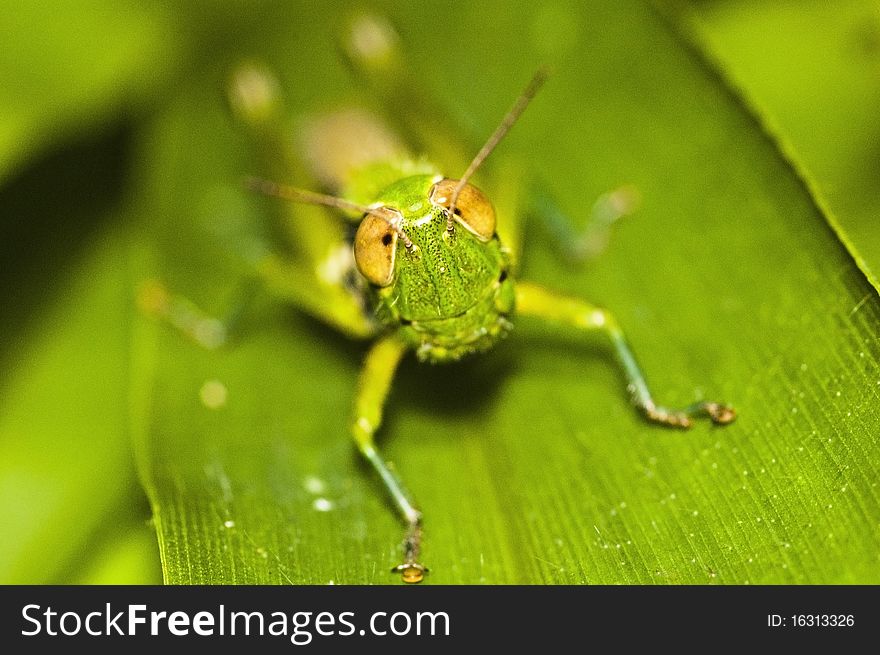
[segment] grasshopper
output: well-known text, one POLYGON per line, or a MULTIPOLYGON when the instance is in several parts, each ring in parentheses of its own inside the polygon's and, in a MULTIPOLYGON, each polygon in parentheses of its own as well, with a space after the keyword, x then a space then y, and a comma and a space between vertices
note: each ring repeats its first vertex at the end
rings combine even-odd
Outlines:
MULTIPOLYGON (((422 514, 404 484, 379 451, 375 439, 395 372, 404 355, 412 350, 420 361, 441 364, 490 349, 509 332, 517 316, 536 317, 581 330, 605 333, 622 368, 632 402, 648 421, 676 428, 689 428, 693 418, 704 417, 719 425, 732 422, 736 415, 732 408, 719 402, 701 402, 677 411, 658 406, 618 323, 608 310, 517 278, 521 249, 519 191, 527 186, 516 171, 502 171, 497 183, 506 193, 497 199, 500 210, 470 180, 520 116, 548 76, 540 69, 468 165, 448 119, 427 97, 414 98, 415 83, 403 62, 393 30, 378 18, 366 17, 357 20, 343 45, 350 63, 381 99, 387 119, 416 146, 433 152, 444 167, 414 156, 403 140, 374 116, 358 110, 340 112, 311 121, 299 134, 303 161, 295 160, 282 126, 278 87, 272 75, 257 65, 243 65, 231 76, 230 104, 262 149, 271 178, 248 178, 249 189, 298 204, 298 215, 287 215, 284 229, 293 246, 287 256, 269 256, 258 266, 257 278, 286 301, 353 338, 373 340, 360 374, 350 426, 358 450, 376 472, 405 525, 402 562, 394 568, 406 583, 421 582, 427 569, 421 564, 422 514), (301 184, 318 185, 331 195, 304 189, 301 184), (346 233, 346 223, 358 225, 353 237, 346 233)), ((227 327, 159 288, 152 288, 151 309, 207 347, 225 342, 227 327)), ((625 207, 606 209, 605 215, 626 213, 625 207)), ((572 234, 568 246, 585 245, 572 234)))

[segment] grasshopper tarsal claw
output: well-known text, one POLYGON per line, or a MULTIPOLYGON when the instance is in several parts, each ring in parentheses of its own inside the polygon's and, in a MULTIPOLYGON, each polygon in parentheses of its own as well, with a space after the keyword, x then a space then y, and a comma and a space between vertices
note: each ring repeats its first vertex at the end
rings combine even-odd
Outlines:
POLYGON ((416 562, 405 562, 393 568, 391 573, 400 573, 403 582, 411 584, 418 583, 424 579, 424 575, 429 572, 429 569, 416 562))
POLYGON ((647 420, 674 428, 687 429, 691 427, 694 418, 708 418, 715 424, 721 425, 728 424, 734 421, 736 417, 736 411, 730 406, 715 402, 702 402, 691 405, 682 411, 671 411, 658 407, 647 406, 643 409, 647 420))
POLYGON ((733 407, 721 403, 713 402, 702 402, 691 406, 684 411, 689 415, 695 417, 709 417, 713 423, 721 425, 732 423, 736 418, 737 414, 733 407))

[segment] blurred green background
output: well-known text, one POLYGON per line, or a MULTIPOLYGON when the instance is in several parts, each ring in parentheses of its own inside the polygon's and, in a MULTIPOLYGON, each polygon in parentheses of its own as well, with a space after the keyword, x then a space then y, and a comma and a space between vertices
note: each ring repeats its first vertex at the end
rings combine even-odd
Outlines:
POLYGON ((616 227, 608 252, 583 267, 564 263, 538 224, 528 231, 525 276, 610 306, 628 332, 660 400, 672 405, 718 396, 737 405, 741 419, 726 430, 701 425, 685 435, 648 426, 634 416, 602 340, 561 335, 524 320, 510 339, 485 357, 439 369, 403 364, 381 443, 425 511, 429 581, 453 583, 880 583, 878 272, 880 268, 880 121, 880 9, 869 1, 550 2, 513 11, 503 2, 357 3, 253 2, 145 3, 141 2, 8 2, 0 23, 0 583, 393 583, 400 526, 348 440, 346 418, 365 345, 350 342, 290 309, 265 299, 248 317, 239 344, 207 353, 139 314, 134 301, 141 281, 158 276, 212 312, 222 310, 256 247, 268 204, 240 191, 241 176, 259 172, 258 156, 225 107, 222 88, 230 69, 244 59, 259 59, 278 72, 290 119, 347 104, 377 105, 342 64, 336 43, 352 12, 375 11, 395 24, 413 71, 463 129, 451 138, 480 143, 539 64, 550 63, 555 75, 493 158, 516 158, 545 181, 575 225, 583 225, 594 198, 626 182, 639 188, 643 206, 616 227), (225 406, 211 409, 198 396, 213 380, 229 391, 225 406))

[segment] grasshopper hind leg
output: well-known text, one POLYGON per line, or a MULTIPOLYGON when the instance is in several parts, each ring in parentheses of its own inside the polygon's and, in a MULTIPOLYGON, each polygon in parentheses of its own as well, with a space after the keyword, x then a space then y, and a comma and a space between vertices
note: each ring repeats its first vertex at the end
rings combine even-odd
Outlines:
MULTIPOLYGON (((336 280, 329 280, 328 264, 315 270, 297 261, 289 261, 274 255, 267 255, 258 264, 252 274, 244 278, 239 282, 225 311, 217 317, 208 313, 186 297, 172 291, 160 280, 153 278, 143 282, 138 292, 137 303, 143 313, 173 328, 201 347, 212 350, 226 346, 240 331, 242 322, 258 296, 265 294, 292 305, 309 315, 354 339, 367 339, 376 335, 377 326, 362 304, 361 293, 336 280)), ((330 255, 329 264, 334 264, 330 255)))
POLYGON ((219 316, 208 314, 187 298, 171 291, 159 279, 151 278, 142 282, 138 291, 137 303, 142 313, 169 325, 198 345, 208 350, 214 350, 226 345, 237 330, 243 316, 259 291, 260 284, 255 280, 250 278, 243 280, 235 291, 232 301, 225 312, 219 316))

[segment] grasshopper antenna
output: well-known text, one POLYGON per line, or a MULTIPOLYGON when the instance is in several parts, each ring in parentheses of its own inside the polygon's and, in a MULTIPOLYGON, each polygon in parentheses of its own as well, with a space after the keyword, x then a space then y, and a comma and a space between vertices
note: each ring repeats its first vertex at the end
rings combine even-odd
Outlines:
POLYGON ((309 191, 258 177, 246 177, 245 182, 246 188, 264 195, 300 203, 325 206, 342 210, 374 215, 387 222, 398 235, 408 250, 413 249, 413 244, 403 230, 398 221, 393 219, 381 204, 364 205, 333 196, 309 191))
POLYGON ((450 201, 447 220, 447 231, 451 234, 454 230, 454 213, 459 195, 469 180, 508 132, 549 77, 549 68, 543 65, 535 74, 496 129, 476 155, 452 191, 450 201))

